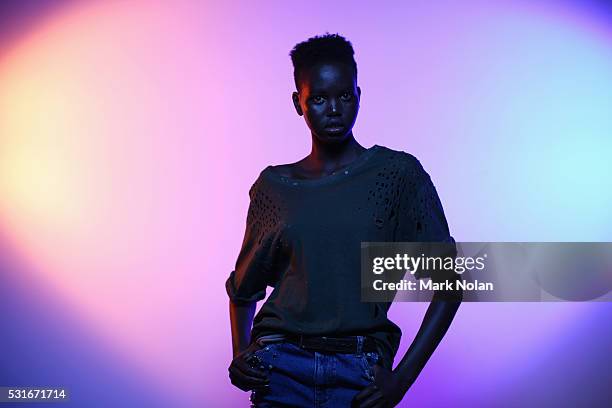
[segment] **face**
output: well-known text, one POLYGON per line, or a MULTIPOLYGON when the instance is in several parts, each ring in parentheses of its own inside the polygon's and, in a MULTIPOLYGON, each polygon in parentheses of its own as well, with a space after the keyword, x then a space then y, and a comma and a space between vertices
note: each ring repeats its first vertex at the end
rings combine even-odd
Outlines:
POLYGON ((359 107, 361 89, 357 86, 353 69, 348 64, 330 62, 316 65, 302 75, 298 92, 294 92, 292 96, 297 113, 304 118, 314 137, 325 143, 335 143, 340 142, 352 136, 352 129, 356 119, 359 107))

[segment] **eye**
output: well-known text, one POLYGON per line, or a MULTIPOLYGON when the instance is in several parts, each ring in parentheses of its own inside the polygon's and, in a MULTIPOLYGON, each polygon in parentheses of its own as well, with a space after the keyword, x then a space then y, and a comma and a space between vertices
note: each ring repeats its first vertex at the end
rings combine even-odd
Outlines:
POLYGON ((320 95, 315 95, 317 96, 312 97, 312 101, 316 104, 320 104, 324 102, 325 98, 324 97, 320 95))
POLYGON ((344 101, 348 101, 352 99, 352 94, 348 92, 346 92, 342 94, 341 97, 344 101))

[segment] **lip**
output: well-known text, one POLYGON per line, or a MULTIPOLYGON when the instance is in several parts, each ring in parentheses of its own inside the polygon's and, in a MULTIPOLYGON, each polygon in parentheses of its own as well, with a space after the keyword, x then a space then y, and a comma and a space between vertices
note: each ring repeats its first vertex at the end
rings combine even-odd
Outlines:
POLYGON ((325 127, 327 129, 339 129, 344 128, 344 125, 340 123, 335 124, 334 122, 334 124, 330 124, 325 127))

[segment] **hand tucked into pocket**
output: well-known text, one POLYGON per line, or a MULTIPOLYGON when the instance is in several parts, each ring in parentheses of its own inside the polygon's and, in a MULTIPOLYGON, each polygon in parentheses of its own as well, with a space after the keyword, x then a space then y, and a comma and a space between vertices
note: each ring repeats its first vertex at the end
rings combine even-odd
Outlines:
POLYGON ((395 407, 401 401, 409 387, 409 385, 396 373, 378 364, 373 367, 374 383, 366 387, 355 396, 352 403, 351 407, 368 408, 386 408, 395 407))
POLYGON ((228 369, 231 383, 243 391, 247 391, 266 386, 269 382, 267 371, 262 370, 259 366, 259 358, 255 353, 262 348, 257 343, 253 343, 234 358, 231 363, 228 369))

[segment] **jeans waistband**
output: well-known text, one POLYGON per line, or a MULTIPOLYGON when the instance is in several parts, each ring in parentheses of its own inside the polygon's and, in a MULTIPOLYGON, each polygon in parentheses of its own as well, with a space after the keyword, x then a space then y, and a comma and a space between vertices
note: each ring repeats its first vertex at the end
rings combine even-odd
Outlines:
POLYGON ((276 333, 258 337, 256 340, 257 344, 261 347, 271 343, 287 341, 295 344, 302 348, 317 351, 343 352, 358 353, 373 351, 377 351, 376 343, 372 338, 362 335, 347 336, 339 337, 298 335, 292 334, 276 334, 276 333))

